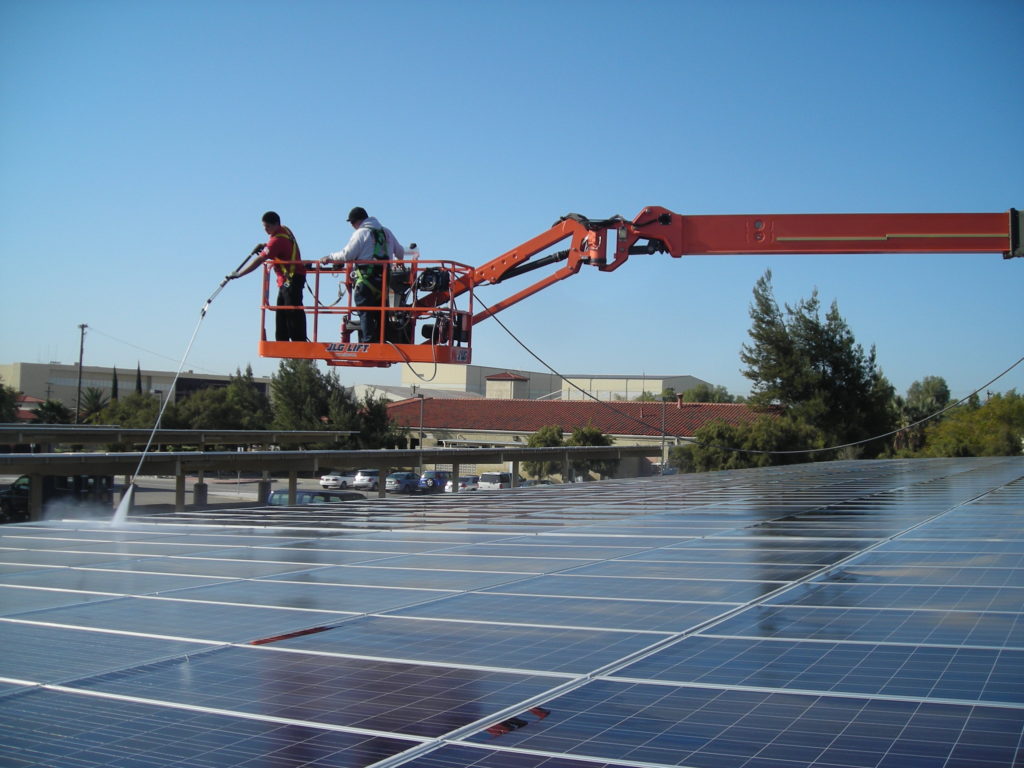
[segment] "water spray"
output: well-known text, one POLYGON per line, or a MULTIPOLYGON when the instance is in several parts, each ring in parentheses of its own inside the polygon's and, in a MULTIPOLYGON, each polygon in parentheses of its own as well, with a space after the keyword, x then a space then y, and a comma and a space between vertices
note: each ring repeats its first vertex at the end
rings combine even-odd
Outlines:
MULTIPOLYGON (((121 526, 126 522, 128 511, 131 507, 136 485, 135 480, 139 475, 150 448, 160 425, 163 414, 171 400, 169 395, 161 405, 154 425, 136 468, 129 480, 128 486, 111 519, 111 526, 121 526)), ((227 284, 235 275, 249 260, 253 254, 249 254, 239 265, 234 272, 224 278, 203 305, 200 312, 200 316, 177 369, 168 391, 173 392, 203 321, 211 304, 227 284)))

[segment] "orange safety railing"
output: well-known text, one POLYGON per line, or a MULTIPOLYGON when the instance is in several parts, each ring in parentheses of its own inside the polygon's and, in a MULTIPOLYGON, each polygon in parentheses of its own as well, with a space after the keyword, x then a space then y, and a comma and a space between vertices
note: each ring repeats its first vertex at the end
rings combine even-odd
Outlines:
POLYGON ((473 307, 472 291, 454 292, 454 286, 472 284, 474 268, 452 261, 413 260, 382 262, 355 262, 331 267, 317 262, 303 262, 306 272, 305 300, 301 308, 275 304, 273 263, 269 262, 264 267, 259 354, 263 357, 325 360, 329 365, 384 367, 403 362, 468 364, 471 360, 471 342, 473 307), (300 308, 305 314, 308 341, 278 341, 267 339, 267 325, 274 325, 273 312, 300 308), (356 306, 353 294, 354 284, 353 269, 361 265, 381 266, 381 303, 370 306, 356 306), (359 312, 378 312, 377 332, 372 340, 360 338, 359 312))

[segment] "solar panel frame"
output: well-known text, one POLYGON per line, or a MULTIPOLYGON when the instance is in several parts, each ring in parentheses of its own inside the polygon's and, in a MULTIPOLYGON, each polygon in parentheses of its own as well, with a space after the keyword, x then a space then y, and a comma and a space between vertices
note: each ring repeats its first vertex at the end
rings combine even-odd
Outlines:
POLYGON ((369 500, 344 506, 133 514, 124 529, 82 520, 0 526, 0 639, 19 646, 0 662, 0 755, 12 765, 253 767, 272 757, 282 765, 448 768, 593 768, 597 767, 804 768, 1003 768, 1024 762, 1024 600, 1024 458, 851 461, 428 498, 369 500))

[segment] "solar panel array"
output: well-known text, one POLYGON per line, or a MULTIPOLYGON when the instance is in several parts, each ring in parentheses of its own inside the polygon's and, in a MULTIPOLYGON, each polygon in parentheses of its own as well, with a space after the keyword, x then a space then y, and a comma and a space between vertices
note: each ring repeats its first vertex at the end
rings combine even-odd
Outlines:
POLYGON ((125 527, 68 521, 0 526, 0 765, 79 768, 412 766, 419 768, 599 768, 605 766, 728 768, 1003 768, 1024 762, 1024 458, 845 462, 494 492, 353 502, 317 508, 276 508, 134 516, 125 527))

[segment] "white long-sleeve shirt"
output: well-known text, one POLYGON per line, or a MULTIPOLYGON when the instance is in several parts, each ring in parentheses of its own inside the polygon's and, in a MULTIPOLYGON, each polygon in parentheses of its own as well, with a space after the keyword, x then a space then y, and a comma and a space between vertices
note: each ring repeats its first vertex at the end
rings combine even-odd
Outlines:
POLYGON ((387 259, 392 260, 401 260, 404 256, 405 250, 391 231, 387 228, 382 226, 376 218, 368 217, 353 233, 345 247, 340 251, 329 254, 327 259, 333 263, 373 260, 375 241, 373 231, 379 229, 384 231, 386 237, 387 259))

